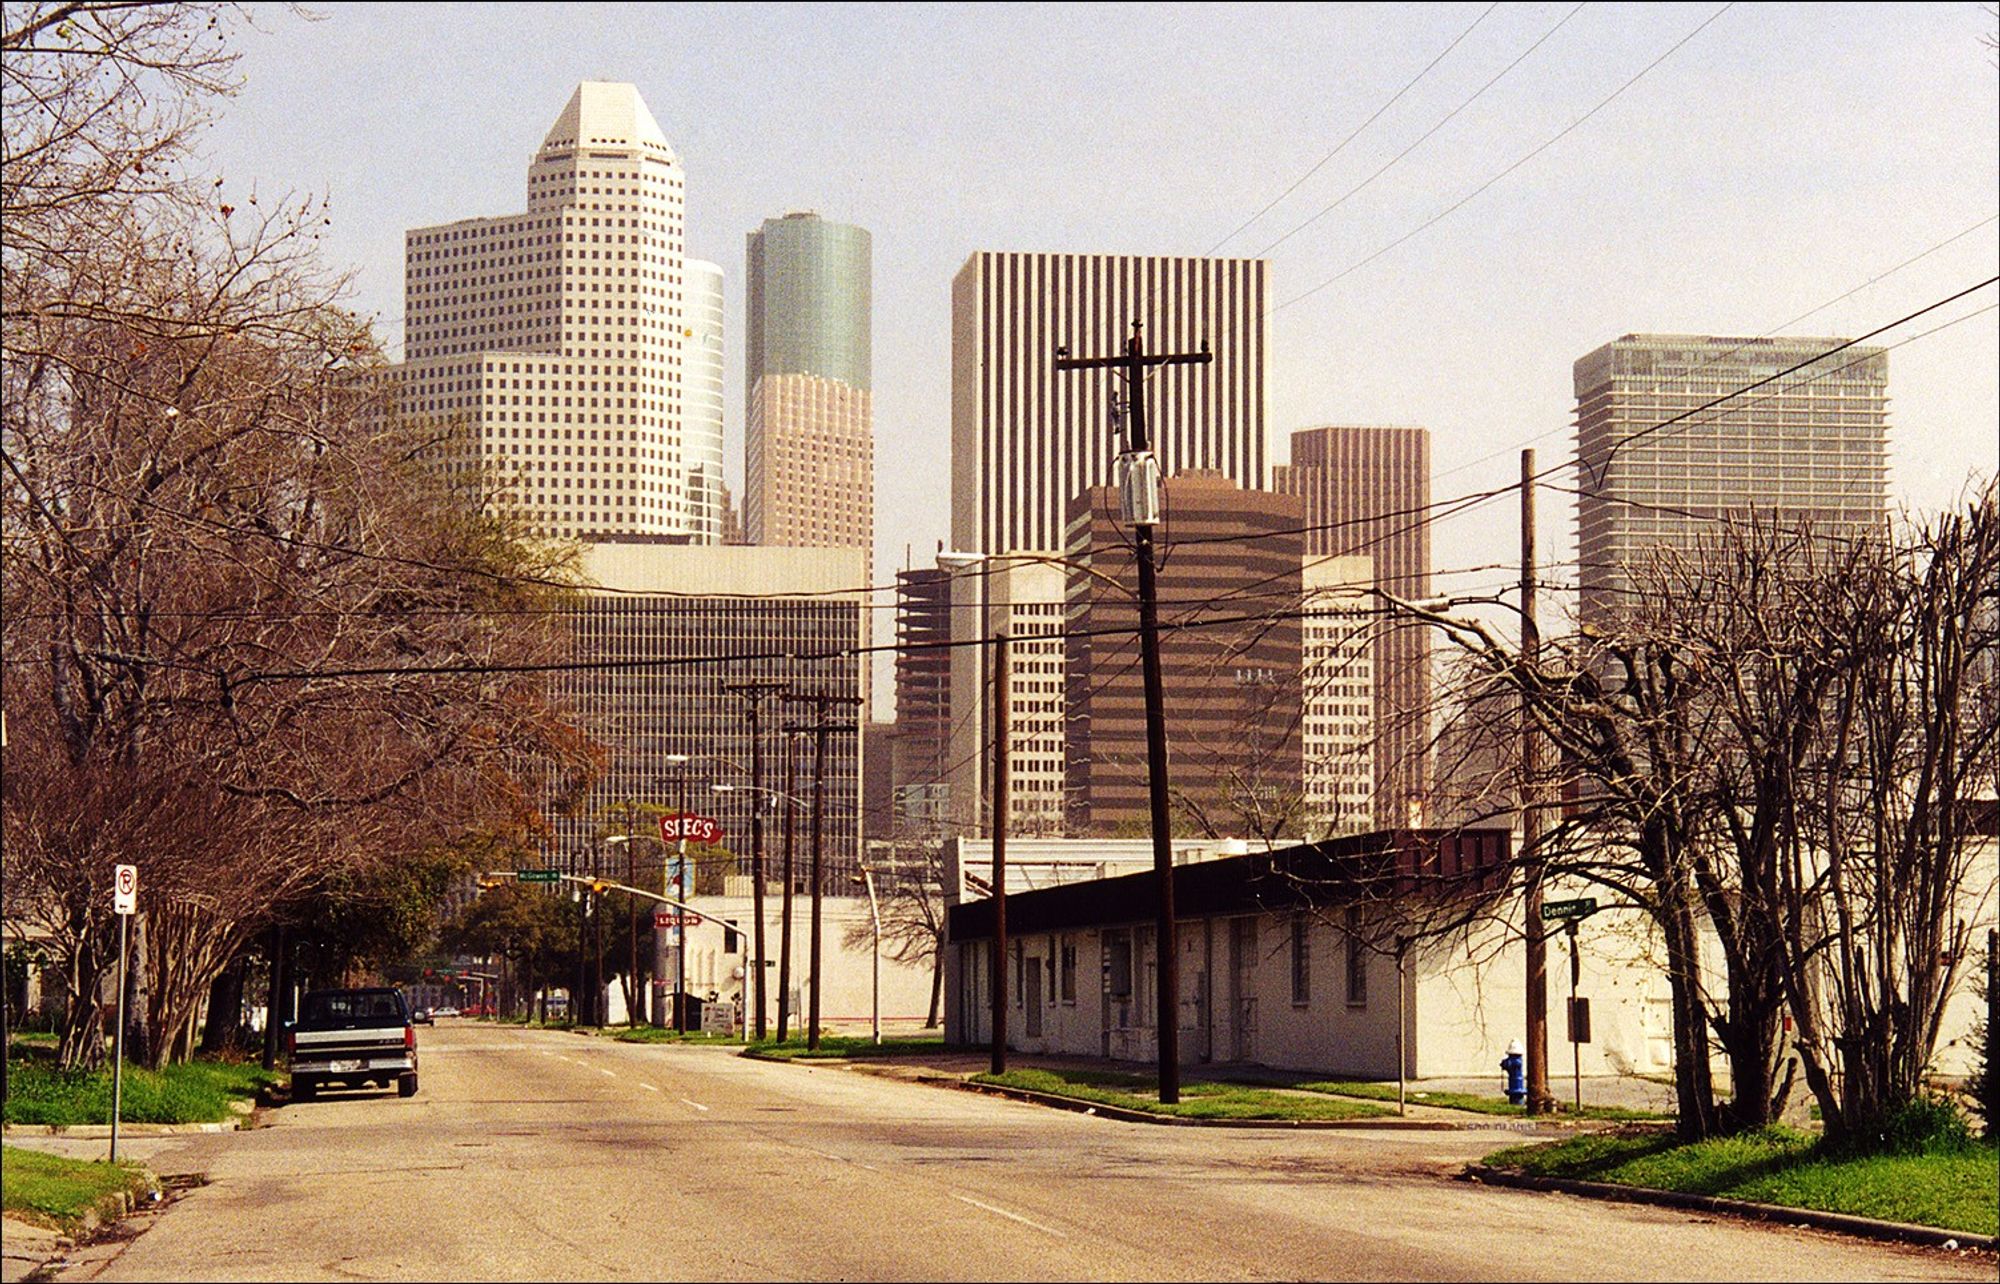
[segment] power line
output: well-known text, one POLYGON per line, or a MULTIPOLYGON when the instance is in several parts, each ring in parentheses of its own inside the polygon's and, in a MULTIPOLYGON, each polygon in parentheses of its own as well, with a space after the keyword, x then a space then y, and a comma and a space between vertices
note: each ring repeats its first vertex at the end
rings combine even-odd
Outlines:
POLYGON ((1734 5, 1734 0, 1730 0, 1575 121, 1435 215, 1362 259, 1314 286, 1268 309, 1266 317, 1316 294, 1366 266, 1435 225, 1532 160, 1588 121, 1694 38, 1734 5))
POLYGON ((1334 211, 1420 147, 1454 118, 1474 103, 1552 37, 1585 7, 1587 0, 1583 0, 1571 9, 1544 33, 1469 97, 1462 101, 1424 133, 1368 176, 1334 201, 1259 250, 1253 257, 1262 258, 1297 234, 1334 211))
POLYGON ((1483 22, 1499 5, 1495 0, 1421 69, 1366 119, 1289 186, 1207 250, 1203 257, 1212 257, 1224 246, 1272 210, 1339 154, 1392 106, 1420 82, 1483 22))

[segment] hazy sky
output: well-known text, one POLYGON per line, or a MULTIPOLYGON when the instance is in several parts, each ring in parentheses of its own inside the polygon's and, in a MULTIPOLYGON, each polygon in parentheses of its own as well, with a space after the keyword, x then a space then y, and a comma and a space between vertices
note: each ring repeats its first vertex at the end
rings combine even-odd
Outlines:
MULTIPOLYGON (((803 206, 873 233, 878 568, 901 567, 906 543, 922 554, 948 531, 949 280, 973 250, 1205 254, 1334 149, 1487 9, 1488 5, 1278 7, 333 5, 318 22, 269 6, 240 40, 247 84, 210 136, 230 189, 324 191, 333 201, 332 257, 357 269, 355 302, 399 342, 405 228, 523 209, 526 163, 580 79, 634 81, 686 164, 688 254, 721 262, 727 278, 729 476, 740 496, 744 235, 763 219, 803 206)), ((1269 423, 1277 462, 1293 429, 1331 422, 1419 424, 1432 429, 1438 499, 1511 482, 1520 446, 1537 445, 1545 467, 1573 450, 1571 362, 1602 343, 1634 330, 1759 336, 1852 289, 1854 294, 1781 333, 1854 336, 2000 272, 2000 76, 1982 39, 1994 19, 1970 1, 1929 6, 1735 4, 1591 118, 1423 232, 1317 292, 1302 296, 1439 214, 1570 126, 1721 8, 1719 4, 1499 4, 1412 90, 1221 253, 1253 256, 1327 207, 1460 106, 1560 22, 1545 42, 1383 176, 1271 251, 1269 423), (1856 291, 1909 258, 1971 229, 1949 246, 1856 291)), ((1950 504, 2000 453, 1999 314, 1989 310, 1890 353, 1892 497, 1920 509, 1950 504)), ((1441 524, 1434 547, 1440 573, 1504 561, 1516 538, 1511 498, 1441 524)), ((1570 556, 1573 514, 1565 495, 1543 499, 1545 557, 1570 556)), ((1992 286, 1878 340, 1887 344, 1996 304, 1992 286)), ((1439 582, 1449 589, 1513 578, 1490 569, 1439 582)))

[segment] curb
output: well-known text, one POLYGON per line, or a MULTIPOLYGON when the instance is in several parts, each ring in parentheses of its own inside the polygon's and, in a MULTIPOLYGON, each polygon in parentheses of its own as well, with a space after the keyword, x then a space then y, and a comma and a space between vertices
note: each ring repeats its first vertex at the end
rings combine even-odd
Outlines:
POLYGON ((918 1080, 925 1083, 1011 1099, 1119 1121, 1157 1125, 1294 1130, 1388 1129, 1410 1131, 1457 1131, 1476 1126, 1446 1120, 1416 1120, 1393 1116, 1350 1119, 1254 1119, 1196 1118, 1160 1114, 1038 1091, 939 1077, 918 1080))
POLYGON ((1801 1225, 1873 1239, 1943 1248, 2000 1250, 2000 1237, 1890 1221, 1828 1211, 1610 1183, 1526 1174, 1473 1164, 1463 1171, 1460 1179, 1483 1184, 1676 1208, 1685 1210, 1723 1213, 1760 1221, 1801 1225))
MULTIPOLYGON (((227 1121, 179 1124, 120 1123, 119 1129, 120 1137, 152 1137, 237 1131, 248 1125, 245 1118, 239 1117, 227 1121)), ((60 1125, 20 1124, 9 1123, 0 1128, 0 1136, 39 1135, 84 1139, 108 1139, 111 1134, 110 1124, 60 1125)))

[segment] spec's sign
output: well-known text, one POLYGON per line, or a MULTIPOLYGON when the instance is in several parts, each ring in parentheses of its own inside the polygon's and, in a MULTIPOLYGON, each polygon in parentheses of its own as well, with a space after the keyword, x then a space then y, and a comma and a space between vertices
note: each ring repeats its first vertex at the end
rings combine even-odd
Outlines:
POLYGON ((115 914, 130 915, 135 913, 138 890, 138 871, 136 865, 120 864, 115 866, 113 906, 115 914))
POLYGON ((1598 903, 1594 897, 1582 897, 1576 899, 1546 902, 1541 908, 1541 919, 1546 920, 1577 919, 1589 916, 1598 909, 1598 903))
POLYGON ((715 818, 695 814, 662 815, 659 822, 662 841, 672 843, 685 839, 690 842, 708 844, 719 842, 723 836, 723 829, 715 818))

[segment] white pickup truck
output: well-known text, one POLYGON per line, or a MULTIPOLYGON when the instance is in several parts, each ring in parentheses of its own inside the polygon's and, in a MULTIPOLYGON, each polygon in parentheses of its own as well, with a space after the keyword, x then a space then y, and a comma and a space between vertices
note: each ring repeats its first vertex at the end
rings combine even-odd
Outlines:
POLYGON ((299 1018, 292 1026, 289 1036, 293 1100, 308 1100, 322 1087, 335 1082, 348 1087, 395 1084, 401 1097, 414 1096, 418 1086, 418 1058, 414 1027, 406 1002, 398 989, 386 987, 311 991, 303 997, 299 1018))

